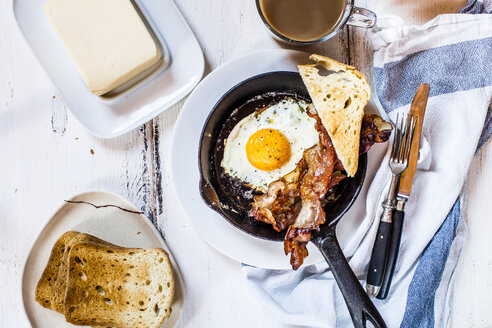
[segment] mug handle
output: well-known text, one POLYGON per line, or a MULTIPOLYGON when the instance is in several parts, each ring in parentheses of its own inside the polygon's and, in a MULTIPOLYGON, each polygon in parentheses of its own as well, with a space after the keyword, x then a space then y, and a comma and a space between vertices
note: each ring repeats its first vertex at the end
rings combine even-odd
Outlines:
POLYGON ((345 23, 348 25, 359 27, 370 28, 374 26, 376 22, 377 18, 375 13, 367 9, 354 6, 351 14, 347 22, 345 23))

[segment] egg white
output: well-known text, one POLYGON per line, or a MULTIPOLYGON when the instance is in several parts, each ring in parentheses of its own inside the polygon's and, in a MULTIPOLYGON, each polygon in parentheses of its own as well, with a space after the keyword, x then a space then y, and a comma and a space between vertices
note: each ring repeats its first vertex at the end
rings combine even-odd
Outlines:
POLYGON ((315 127, 316 120, 308 116, 306 109, 308 103, 292 98, 286 98, 265 109, 259 113, 255 112, 242 119, 233 129, 225 141, 224 154, 221 165, 226 173, 233 177, 238 179, 250 187, 261 192, 266 192, 270 183, 279 179, 294 170, 301 159, 305 150, 315 145, 319 142, 319 135, 315 127), (270 171, 265 171, 255 168, 248 160, 245 147, 250 136, 261 129, 275 129, 283 133, 289 141, 291 146, 291 156, 285 164, 278 169, 270 171))

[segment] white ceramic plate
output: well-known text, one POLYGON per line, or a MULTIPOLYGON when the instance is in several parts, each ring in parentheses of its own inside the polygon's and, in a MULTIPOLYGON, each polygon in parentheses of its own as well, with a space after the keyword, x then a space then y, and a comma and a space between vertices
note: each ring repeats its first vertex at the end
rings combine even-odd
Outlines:
POLYGON ((202 52, 196 39, 172 0, 139 0, 137 4, 150 24, 154 33, 162 42, 164 48, 169 50, 162 55, 170 57, 169 64, 146 79, 131 90, 118 97, 107 99, 92 94, 83 82, 62 43, 49 23, 42 10, 42 5, 48 0, 13 0, 13 10, 18 25, 27 42, 75 116, 90 133, 102 138, 111 138, 125 133, 155 117, 188 94, 201 79, 204 69, 204 61, 202 52))
MULTIPOLYGON (((240 82, 258 74, 274 71, 297 71, 297 65, 308 63, 309 54, 298 51, 279 49, 274 49, 263 51, 253 52, 226 63, 207 76, 197 87, 188 98, 181 112, 175 127, 172 148, 172 175, 178 198, 184 211, 197 230, 206 241, 220 252, 231 258, 240 262, 258 267, 276 269, 291 269, 289 258, 284 255, 283 243, 257 238, 239 230, 206 205, 202 200, 199 191, 199 179, 198 154, 200 137, 203 126, 210 112, 219 99, 230 89, 240 82)), ((351 235, 365 216, 365 201, 368 185, 367 181, 371 181, 377 168, 380 164, 380 159, 385 147, 374 147, 369 155, 368 168, 364 185, 359 197, 351 208, 344 216, 337 226, 337 236, 342 248, 349 244, 351 235)), ((305 260, 305 266, 323 261, 323 257, 316 247, 308 243, 309 256, 305 260)))
POLYGON ((56 240, 64 233, 71 230, 88 233, 114 244, 126 247, 148 248, 152 247, 163 248, 168 254, 173 267, 173 274, 175 282, 175 292, 171 315, 165 321, 162 327, 176 327, 184 306, 185 291, 178 267, 170 251, 155 228, 143 214, 132 213, 121 209, 139 212, 135 206, 118 195, 100 191, 83 193, 68 200, 71 201, 81 201, 90 203, 98 206, 103 205, 113 205, 109 207, 97 207, 84 203, 77 204, 65 202, 53 216, 41 233, 32 248, 25 265, 22 280, 22 293, 25 310, 33 328, 76 327, 67 323, 63 315, 47 309, 38 304, 34 299, 35 289, 48 260, 52 248, 56 240))

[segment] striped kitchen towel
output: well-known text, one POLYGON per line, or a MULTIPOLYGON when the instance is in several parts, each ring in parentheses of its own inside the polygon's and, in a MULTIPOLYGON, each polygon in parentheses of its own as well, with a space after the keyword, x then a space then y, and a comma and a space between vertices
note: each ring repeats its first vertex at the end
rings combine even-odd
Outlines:
MULTIPOLYGON (((407 112, 416 90, 425 81, 431 88, 424 125, 418 168, 411 196, 407 206, 399 257, 390 293, 386 300, 373 300, 389 327, 449 327, 451 290, 455 268, 466 237, 466 227, 461 210, 465 196, 462 191, 470 164, 477 149, 488 139, 492 132, 491 102, 492 98, 492 17, 489 2, 470 1, 460 14, 441 15, 421 26, 406 26, 396 17, 379 17, 378 30, 370 36, 374 49, 374 84, 380 111, 394 120, 397 113, 407 112)), ((327 327, 351 327, 351 321, 342 296, 326 264, 302 267, 296 272, 289 270, 267 270, 243 265, 243 271, 252 291, 264 308, 280 322, 304 326, 327 327)), ((381 205, 390 175, 387 164, 389 151, 370 185, 366 202, 366 216, 343 251, 351 256, 349 263, 363 284, 382 209, 381 205)))

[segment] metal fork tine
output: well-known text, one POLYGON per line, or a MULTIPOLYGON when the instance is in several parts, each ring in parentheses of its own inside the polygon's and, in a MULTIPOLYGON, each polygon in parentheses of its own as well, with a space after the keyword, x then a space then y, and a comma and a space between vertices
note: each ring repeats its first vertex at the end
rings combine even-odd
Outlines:
POLYGON ((399 155, 401 150, 402 134, 401 126, 403 119, 403 117, 400 117, 399 124, 399 126, 397 130, 398 132, 398 138, 396 148, 395 157, 395 161, 398 161, 399 159, 399 155))
POLYGON ((412 118, 408 116, 407 115, 407 120, 405 125, 404 136, 404 142, 402 148, 401 163, 405 163, 407 150, 409 142, 409 137, 410 127, 412 123, 412 118))
POLYGON ((403 128, 405 119, 404 116, 402 116, 400 122, 399 132, 398 149, 398 155, 396 159, 397 162, 399 162, 401 154, 401 149, 403 141, 404 136, 403 132, 404 134, 403 128))
POLYGON ((398 148, 399 136, 398 132, 399 128, 399 117, 397 113, 397 118, 395 124, 395 133, 394 137, 393 146, 391 157, 391 159, 393 162, 396 158, 398 148))
POLYGON ((393 145, 392 149, 391 156, 390 160, 393 161, 395 160, 395 157, 397 153, 398 135, 399 114, 397 112, 397 115, 395 125, 396 130, 395 133, 393 141, 393 145))
POLYGON ((405 144, 403 150, 403 154, 402 163, 405 164, 407 163, 412 141, 414 128, 415 127, 416 119, 414 116, 409 116, 409 119, 406 126, 405 131, 405 144))
POLYGON ((406 127, 407 123, 405 118, 404 116, 401 122, 400 133, 400 142, 399 149, 398 162, 401 163, 402 163, 403 158, 405 149, 406 133, 406 127))
POLYGON ((412 144, 413 140, 413 137, 417 122, 418 122, 418 117, 412 116, 412 124, 409 133, 408 145, 405 158, 406 158, 406 162, 408 162, 409 157, 412 144))
POLYGON ((402 141, 400 150, 400 154, 398 163, 403 163, 404 156, 405 152, 406 141, 407 137, 407 123, 406 121, 404 125, 402 128, 402 141))

